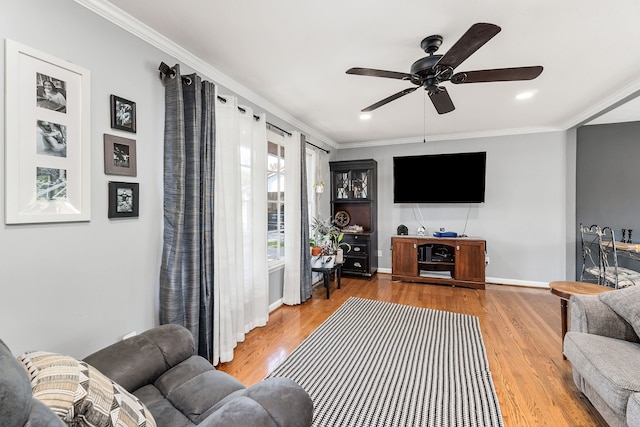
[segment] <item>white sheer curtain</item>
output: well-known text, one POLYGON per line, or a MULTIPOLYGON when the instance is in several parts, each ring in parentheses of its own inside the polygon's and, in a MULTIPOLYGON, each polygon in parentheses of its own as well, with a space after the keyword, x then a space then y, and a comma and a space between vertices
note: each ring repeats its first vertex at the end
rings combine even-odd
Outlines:
POLYGON ((285 246, 284 257, 285 261, 284 276, 283 303, 289 305, 301 304, 301 284, 300 255, 301 245, 300 232, 301 212, 300 208, 301 202, 301 171, 299 167, 301 157, 305 154, 301 152, 300 139, 300 133, 294 131, 290 136, 285 134, 284 139, 286 166, 285 185, 285 246))
POLYGON ((265 325, 268 318, 268 276, 266 246, 267 223, 266 186, 264 177, 266 161, 266 121, 264 115, 258 120, 254 119, 252 109, 242 106, 244 112, 239 111, 236 97, 226 96, 226 103, 217 99, 216 112, 216 131, 214 225, 214 363, 233 360, 233 350, 238 342, 242 342, 246 333, 255 327, 265 325))

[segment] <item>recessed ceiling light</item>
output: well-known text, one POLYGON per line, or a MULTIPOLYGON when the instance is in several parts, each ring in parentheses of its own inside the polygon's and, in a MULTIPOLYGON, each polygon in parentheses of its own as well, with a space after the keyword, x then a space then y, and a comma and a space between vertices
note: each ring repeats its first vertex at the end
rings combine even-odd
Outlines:
POLYGON ((518 100, 523 100, 528 99, 534 96, 537 92, 537 90, 531 90, 533 91, 529 91, 523 92, 515 96, 517 97, 514 97, 518 100))
POLYGON ((360 119, 363 120, 368 120, 372 117, 370 113, 361 113, 360 115, 360 119))

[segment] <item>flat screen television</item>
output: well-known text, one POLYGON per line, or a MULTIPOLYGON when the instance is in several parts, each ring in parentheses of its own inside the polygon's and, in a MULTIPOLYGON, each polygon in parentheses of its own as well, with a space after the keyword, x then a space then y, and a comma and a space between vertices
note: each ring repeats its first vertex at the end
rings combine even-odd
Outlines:
POLYGON ((393 191, 394 203, 481 203, 485 201, 486 152, 472 152, 464 153, 393 157, 393 191))

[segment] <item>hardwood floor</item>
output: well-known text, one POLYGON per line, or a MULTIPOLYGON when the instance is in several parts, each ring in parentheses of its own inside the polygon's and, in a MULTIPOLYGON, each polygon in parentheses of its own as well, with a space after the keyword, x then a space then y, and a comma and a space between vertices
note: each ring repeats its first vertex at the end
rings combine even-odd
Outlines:
POLYGON ((233 361, 221 364, 217 368, 231 374, 248 386, 261 380, 276 367, 308 336, 328 317, 351 296, 469 314, 479 317, 490 367, 506 427, 537 426, 607 426, 597 412, 578 390, 573 382, 570 362, 562 359, 561 347, 560 300, 546 289, 487 284, 486 290, 479 290, 437 285, 416 284, 392 281, 389 274, 377 273, 372 280, 342 277, 342 289, 336 289, 335 281, 331 281, 331 298, 327 301, 325 289, 321 287, 315 290, 311 299, 299 306, 282 306, 271 313, 267 326, 255 329, 248 334, 244 342, 238 344, 233 361))

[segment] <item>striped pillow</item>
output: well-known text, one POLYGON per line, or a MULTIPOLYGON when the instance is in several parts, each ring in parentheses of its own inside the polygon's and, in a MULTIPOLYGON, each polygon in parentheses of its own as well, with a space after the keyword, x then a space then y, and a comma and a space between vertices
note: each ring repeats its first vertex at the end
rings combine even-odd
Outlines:
POLYGON ((32 395, 54 411, 63 421, 72 426, 81 425, 100 427, 156 427, 155 421, 142 402, 123 388, 86 363, 68 356, 47 352, 36 351, 25 353, 18 357, 28 372, 32 387, 32 395))

